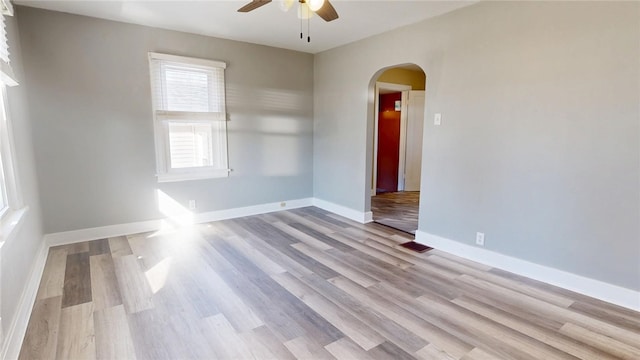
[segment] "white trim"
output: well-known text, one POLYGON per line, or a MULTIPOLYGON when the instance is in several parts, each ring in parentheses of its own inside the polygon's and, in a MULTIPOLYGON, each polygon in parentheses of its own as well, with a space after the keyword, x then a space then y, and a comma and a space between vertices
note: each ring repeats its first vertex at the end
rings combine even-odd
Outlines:
POLYGON ((145 221, 90 228, 61 232, 45 234, 44 237, 45 241, 48 246, 54 246, 99 239, 126 235, 157 230, 161 228, 163 224, 163 220, 151 220, 145 221))
POLYGON ((399 143, 398 176, 397 191, 404 191, 405 187, 406 160, 407 140, 407 133, 408 114, 409 90, 401 91, 401 103, 400 126, 399 143))
POLYGON ((379 89, 388 90, 396 92, 400 92, 409 90, 413 89, 411 85, 401 84, 382 82, 376 82, 376 86, 379 92, 379 89))
POLYGON ((187 57, 175 55, 159 53, 148 52, 149 60, 163 60, 172 62, 183 63, 208 67, 226 68, 226 63, 221 61, 212 60, 199 58, 187 57))
POLYGON ((403 191, 420 191, 420 182, 422 171, 422 150, 424 147, 425 114, 424 112, 426 104, 426 92, 423 90, 409 90, 406 103, 406 131, 402 132, 405 134, 404 155, 403 191), (413 175, 413 170, 419 173, 417 187, 408 187, 405 182, 409 174, 413 175), (420 159, 418 166, 412 167, 407 164, 410 152, 415 155, 419 154, 420 159), (420 131, 416 131, 416 126, 420 127, 420 131), (415 106, 421 102, 423 106, 415 106), (418 147, 420 151, 416 151, 418 147))
POLYGON ((29 207, 24 207, 17 210, 8 209, 6 213, 3 216, 0 221, 0 234, 2 234, 2 238, 0 240, 0 250, 4 244, 12 240, 13 238, 18 232, 21 227, 24 220, 25 216, 29 209, 29 207))
POLYGON ((505 270, 523 276, 576 292, 640 312, 640 291, 636 291, 571 273, 491 251, 444 238, 419 230, 416 233, 415 241, 434 248, 480 263, 505 270))
POLYGON ((4 343, 0 352, 0 359, 17 359, 19 355, 20 350, 27 328, 29 320, 36 298, 38 288, 44 269, 48 252, 48 246, 43 240, 36 256, 26 285, 17 305, 17 311, 8 329, 4 343))
POLYGON ((370 183, 371 190, 370 195, 375 197, 377 193, 376 189, 377 181, 377 163, 378 129, 379 105, 379 90, 377 84, 376 84, 374 92, 374 120, 373 127, 372 160, 372 172, 370 177, 371 185, 370 183))
POLYGON ((347 218, 360 223, 368 223, 373 221, 371 211, 367 212, 363 212, 359 211, 340 205, 327 201, 316 198, 313 198, 313 206, 317 207, 336 214, 347 218))
MULTIPOLYGON (((131 234, 158 230, 167 225, 167 220, 161 219, 113 225, 69 231, 46 234, 44 237, 47 245, 53 246, 131 234)), ((261 204, 244 207, 213 211, 193 214, 186 219, 181 218, 179 222, 183 225, 209 222, 240 217, 255 215, 289 209, 312 206, 314 201, 310 198, 305 198, 301 199, 289 200, 281 202, 261 204)))
POLYGON ((12 210, 17 210, 23 207, 23 203, 21 187, 15 161, 15 144, 12 123, 10 119, 10 115, 7 88, 2 84, 0 84, 0 90, 2 94, 2 98, 0 102, 0 155, 2 158, 0 169, 4 172, 0 176, 4 176, 4 181, 7 198, 7 204, 12 210))
POLYGON ((372 211, 367 211, 369 212, 364 212, 363 216, 364 220, 363 223, 368 223, 373 222, 373 215, 372 211))
POLYGON ((313 198, 304 198, 302 199, 290 200, 281 202, 256 205, 238 208, 200 213, 194 215, 194 223, 200 223, 209 222, 242 217, 262 214, 279 211, 304 207, 313 206, 313 198))
POLYGON ((175 122, 180 120, 191 123, 201 122, 202 123, 208 123, 214 121, 228 121, 226 113, 210 112, 198 112, 176 111, 160 110, 156 110, 156 119, 163 121, 171 121, 175 122))
POLYGON ((0 11, 3 15, 12 16, 14 15, 14 9, 11 0, 1 0, 0 3, 0 11))
POLYGON ((210 179, 215 178, 228 177, 231 169, 209 169, 206 167, 202 167, 200 168, 194 168, 180 169, 174 170, 170 172, 158 174, 156 175, 158 183, 170 182, 174 182, 194 180, 210 179))
POLYGON ((14 72, 10 64, 2 60, 0 60, 0 81, 6 85, 10 87, 13 87, 19 85, 14 72))

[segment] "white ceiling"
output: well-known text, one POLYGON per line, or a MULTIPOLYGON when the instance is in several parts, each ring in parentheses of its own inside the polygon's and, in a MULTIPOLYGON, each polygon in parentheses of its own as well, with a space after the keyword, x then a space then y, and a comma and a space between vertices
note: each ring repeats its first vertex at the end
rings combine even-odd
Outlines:
POLYGON ((478 1, 380 0, 331 0, 340 18, 328 23, 315 15, 311 20, 311 43, 306 42, 306 20, 304 25, 305 39, 300 40, 300 21, 294 8, 285 13, 280 9, 279 0, 274 1, 249 13, 238 13, 236 10, 251 0, 172 1, 144 0, 115 0, 103 1, 81 0, 52 1, 14 0, 16 4, 130 23, 187 32, 266 45, 311 53, 316 53, 449 12, 455 9, 473 4, 478 1))

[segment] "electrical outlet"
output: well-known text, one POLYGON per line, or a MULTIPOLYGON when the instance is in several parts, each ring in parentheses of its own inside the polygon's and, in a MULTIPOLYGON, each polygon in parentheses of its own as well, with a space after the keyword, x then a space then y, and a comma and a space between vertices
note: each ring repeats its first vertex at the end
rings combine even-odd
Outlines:
POLYGON ((190 210, 196 210, 196 200, 189 200, 189 204, 188 205, 190 210))
POLYGON ((476 237, 476 245, 483 246, 484 246, 485 233, 477 232, 476 237))

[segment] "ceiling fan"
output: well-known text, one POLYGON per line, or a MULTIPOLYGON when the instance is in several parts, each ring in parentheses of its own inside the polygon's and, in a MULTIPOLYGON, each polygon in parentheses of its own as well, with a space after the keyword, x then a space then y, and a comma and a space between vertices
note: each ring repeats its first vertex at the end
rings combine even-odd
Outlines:
MULTIPOLYGON (((302 5, 307 5, 311 11, 312 11, 323 19, 328 22, 335 20, 339 17, 335 9, 329 1, 330 0, 296 0, 302 5)), ((254 0, 237 10, 239 12, 249 12, 269 3, 273 0, 254 0)), ((287 10, 293 4, 294 0, 283 0, 283 1, 287 10)))

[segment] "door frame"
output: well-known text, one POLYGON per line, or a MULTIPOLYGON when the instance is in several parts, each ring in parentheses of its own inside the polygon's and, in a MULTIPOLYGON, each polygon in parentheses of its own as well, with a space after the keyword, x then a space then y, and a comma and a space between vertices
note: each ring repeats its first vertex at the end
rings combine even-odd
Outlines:
POLYGON ((376 82, 374 96, 374 115, 373 144, 371 196, 376 196, 377 172, 378 135, 379 101, 380 90, 386 91, 401 92, 401 119, 399 152, 398 185, 397 191, 402 191, 404 188, 404 179, 406 147, 407 106, 408 96, 408 92, 413 88, 409 85, 381 82, 376 82))
MULTIPOLYGON (((408 110, 410 105, 415 105, 414 98, 411 94, 415 95, 422 92, 423 102, 422 111, 418 111, 415 115, 421 124, 422 131, 415 133, 419 135, 420 153, 420 158, 422 158, 422 149, 424 133, 425 121, 426 117, 424 111, 426 107, 426 90, 412 90, 408 92, 406 105, 407 103, 406 127, 405 134, 406 134, 404 147, 405 151, 405 162, 404 164, 405 172, 403 180, 403 192, 406 188, 407 171, 407 154, 409 151, 408 143, 409 144, 408 138, 409 116, 411 116, 411 111, 408 110)), ((422 171, 421 161, 419 166, 420 174, 422 171)), ((418 183, 418 190, 420 187, 418 183)))

